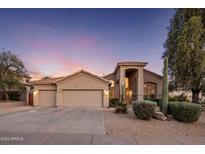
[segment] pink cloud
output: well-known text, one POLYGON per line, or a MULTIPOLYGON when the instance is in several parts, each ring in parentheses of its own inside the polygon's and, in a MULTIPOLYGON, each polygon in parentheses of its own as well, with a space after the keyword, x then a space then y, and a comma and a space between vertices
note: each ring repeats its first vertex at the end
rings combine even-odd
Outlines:
POLYGON ((79 48, 77 49, 86 47, 95 46, 97 44, 96 39, 94 37, 86 36, 82 36, 75 38, 66 40, 65 43, 66 44, 68 43, 69 44, 76 48, 79 48))
POLYGON ((30 75, 32 79, 30 80, 37 80, 42 78, 43 76, 41 72, 35 71, 29 71, 30 75))
POLYGON ((31 77, 34 79, 39 79, 43 77, 44 76, 52 76, 56 77, 60 76, 64 76, 79 70, 82 69, 91 71, 92 69, 87 67, 85 64, 78 63, 71 60, 65 57, 61 52, 57 53, 55 52, 53 52, 48 55, 46 54, 38 54, 30 56, 28 55, 23 58, 26 63, 26 65, 30 71, 31 77))
POLYGON ((96 63, 100 65, 108 65, 113 63, 113 56, 111 52, 103 52, 106 50, 105 47, 100 44, 95 37, 89 35, 83 34, 77 35, 73 37, 71 36, 66 36, 66 37, 55 35, 55 29, 46 26, 32 25, 27 25, 29 29, 33 29, 38 34, 34 34, 34 36, 24 33, 20 35, 17 35, 18 39, 16 39, 18 44, 28 50, 24 52, 21 56, 25 62, 29 70, 31 70, 31 77, 32 75, 36 78, 40 78, 45 75, 58 76, 67 75, 78 70, 83 69, 90 71, 94 73, 102 75, 104 73, 99 67, 95 65, 96 63), (53 37, 48 37, 46 34, 46 37, 37 30, 40 29, 45 29, 46 32, 52 33, 53 37), (83 58, 84 54, 89 57, 92 57, 92 59, 83 58), (75 58, 79 56, 81 58, 75 58), (78 60, 82 58, 82 61, 78 60), (33 73, 34 71, 39 73, 33 73))

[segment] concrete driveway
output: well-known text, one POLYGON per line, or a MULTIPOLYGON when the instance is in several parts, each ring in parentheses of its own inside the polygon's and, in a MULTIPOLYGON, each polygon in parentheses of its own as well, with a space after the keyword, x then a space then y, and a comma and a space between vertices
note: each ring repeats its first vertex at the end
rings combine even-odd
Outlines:
POLYGON ((21 112, 17 112, 3 115, 0 116, 0 131, 13 132, 22 132, 26 133, 31 132, 33 133, 38 132, 54 133, 75 134, 105 134, 104 118, 103 111, 100 109, 96 109, 74 108, 47 108, 35 109, 35 108, 32 110, 25 111, 21 112))
POLYGON ((194 138, 180 137, 180 136, 176 139, 169 136, 159 136, 155 137, 145 136, 139 136, 115 135, 105 134, 104 115, 103 110, 98 109, 72 108, 46 108, 42 109, 30 108, 29 110, 17 111, 12 113, 8 113, 0 115, 0 145, 3 144, 9 145, 10 144, 29 144, 33 145, 35 144, 40 145, 44 144, 53 145, 59 145, 63 144, 68 145, 89 145, 93 144, 98 145, 104 144, 103 145, 126 145, 135 144, 133 145, 142 144, 165 144, 169 145, 172 144, 176 145, 181 144, 204 144, 205 138, 194 138))
POLYGON ((55 144, 77 145, 102 144, 137 144, 133 138, 120 136, 113 136, 105 135, 104 113, 102 109, 82 108, 34 108, 29 110, 9 113, 4 114, 0 115, 0 144, 33 144, 39 144, 37 145, 46 144, 55 144))

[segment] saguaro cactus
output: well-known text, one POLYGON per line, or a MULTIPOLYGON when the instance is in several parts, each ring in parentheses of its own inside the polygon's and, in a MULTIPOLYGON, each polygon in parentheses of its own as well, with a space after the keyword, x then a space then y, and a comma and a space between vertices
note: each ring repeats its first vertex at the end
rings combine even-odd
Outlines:
POLYGON ((162 101, 162 112, 166 115, 167 115, 168 105, 168 59, 166 56, 164 59, 164 63, 163 78, 163 87, 162 96, 163 94, 162 98, 163 96, 162 101))

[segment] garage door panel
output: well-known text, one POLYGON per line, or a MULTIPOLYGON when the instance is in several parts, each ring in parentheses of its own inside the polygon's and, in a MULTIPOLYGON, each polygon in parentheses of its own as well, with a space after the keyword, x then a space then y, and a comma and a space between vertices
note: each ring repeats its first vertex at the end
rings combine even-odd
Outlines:
POLYGON ((40 106, 48 107, 52 106, 56 106, 56 91, 48 91, 44 90, 46 91, 40 91, 40 99, 39 97, 40 101, 40 106))
POLYGON ((98 90, 64 90, 63 93, 63 100, 64 106, 71 107, 94 107, 98 108, 102 107, 102 91, 98 90))

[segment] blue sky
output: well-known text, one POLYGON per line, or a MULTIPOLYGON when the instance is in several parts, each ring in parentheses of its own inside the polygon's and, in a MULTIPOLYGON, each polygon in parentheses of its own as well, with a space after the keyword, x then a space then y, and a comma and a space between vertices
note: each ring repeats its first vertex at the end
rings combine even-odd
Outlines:
POLYGON ((146 68, 159 74, 161 74, 163 63, 161 57, 164 50, 163 45, 167 36, 167 27, 176 10, 173 9, 0 9, 0 48, 8 49, 19 56, 24 62, 34 80, 44 75, 55 76, 67 75, 68 74, 83 69, 90 71, 99 75, 111 73, 114 69, 117 62, 122 61, 145 61, 149 63, 146 68))

